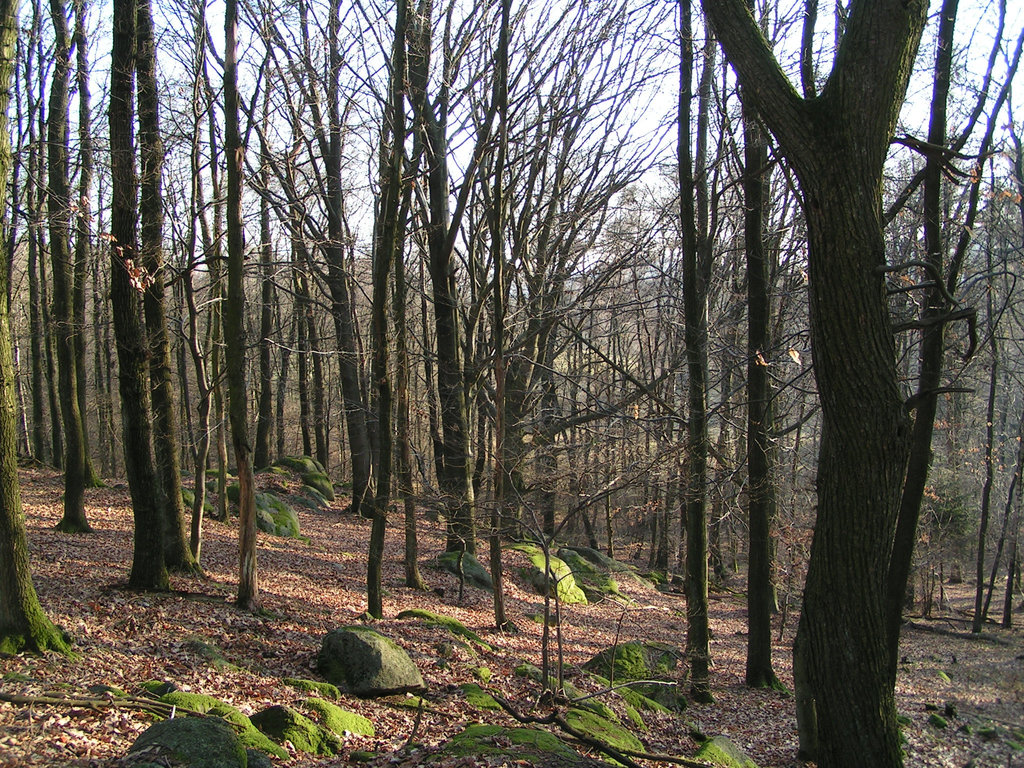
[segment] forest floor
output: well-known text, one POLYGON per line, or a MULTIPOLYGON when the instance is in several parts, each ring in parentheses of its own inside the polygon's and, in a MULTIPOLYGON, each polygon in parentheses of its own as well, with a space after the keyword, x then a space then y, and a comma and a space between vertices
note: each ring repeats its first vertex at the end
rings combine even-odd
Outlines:
MULTIPOLYGON (((140 594, 126 590, 132 543, 132 516, 125 486, 87 491, 87 515, 96 533, 70 536, 52 530, 61 515, 61 478, 49 469, 24 469, 22 484, 34 581, 47 614, 73 637, 79 658, 19 656, 0 658, 2 693, 35 696, 56 690, 65 696, 88 696, 90 686, 106 685, 132 692, 145 680, 169 680, 184 690, 216 696, 251 714, 272 704, 296 702, 303 695, 282 682, 283 678, 316 678, 315 661, 323 635, 335 627, 359 622, 365 607, 365 564, 370 521, 340 513, 341 500, 331 510, 299 511, 302 529, 310 543, 259 534, 258 564, 263 612, 256 616, 233 607, 237 551, 235 527, 207 520, 202 555, 206 578, 172 577, 173 592, 140 594), (196 649, 217 648, 228 664, 206 658, 196 649)), ((345 749, 382 753, 376 765, 414 766, 436 745, 479 719, 513 725, 507 713, 473 709, 458 686, 473 681, 471 669, 484 663, 494 674, 487 687, 515 703, 521 712, 537 712, 538 685, 512 673, 523 661, 541 665, 541 626, 528 618, 540 610, 541 601, 518 576, 521 554, 506 549, 507 606, 520 631, 514 634, 494 633, 491 594, 469 588, 460 602, 456 578, 427 565, 443 546, 440 526, 424 521, 420 531, 421 570, 432 591, 418 592, 403 587, 401 520, 388 528, 384 573, 386 618, 375 626, 403 646, 418 664, 430 689, 421 713, 380 700, 343 699, 341 705, 367 716, 376 726, 376 737, 347 737, 345 749), (436 649, 446 632, 418 621, 394 619, 399 611, 416 606, 457 618, 495 648, 474 660, 461 652, 442 664, 436 649), (414 754, 404 749, 411 741, 424 747, 414 754)), ((903 633, 897 695, 898 710, 910 720, 904 727, 908 766, 1024 766, 1024 633, 991 625, 979 638, 966 635, 970 586, 963 586, 944 615, 931 621, 912 616, 903 633), (939 729, 928 723, 934 707, 948 708, 949 728, 939 729)), ((682 715, 644 714, 650 730, 637 734, 650 752, 691 757, 696 749, 690 730, 730 737, 763 768, 797 766, 794 698, 779 692, 747 689, 743 682, 746 637, 744 596, 732 586, 712 593, 711 610, 714 705, 691 705, 682 715)), ((0 704, 0 766, 62 765, 113 768, 152 719, 143 712, 126 709, 0 704)), ((578 666, 605 647, 639 638, 682 645, 686 634, 684 597, 623 585, 636 603, 627 608, 612 602, 564 608, 561 629, 566 676, 587 691, 578 666)), ((774 648, 776 668, 783 683, 792 688, 791 649, 796 620, 791 614, 774 648)), ((308 768, 347 764, 347 752, 333 758, 312 758, 295 752, 287 767, 308 768)))

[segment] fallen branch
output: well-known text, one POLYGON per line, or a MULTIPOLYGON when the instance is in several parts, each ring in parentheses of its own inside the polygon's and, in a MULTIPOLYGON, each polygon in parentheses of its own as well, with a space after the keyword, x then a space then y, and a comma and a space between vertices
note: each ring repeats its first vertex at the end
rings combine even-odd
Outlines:
POLYGON ((43 705, 86 708, 98 711, 114 707, 141 710, 162 716, 169 716, 176 709, 191 715, 201 715, 151 698, 133 696, 123 697, 102 697, 78 698, 54 692, 38 695, 28 695, 12 694, 0 691, 0 701, 23 706, 43 705))
POLYGON ((91 709, 98 712, 107 709, 115 708, 139 710, 163 718, 170 719, 180 714, 192 717, 217 717, 238 730, 244 730, 244 726, 222 717, 189 709, 144 696, 75 697, 53 692, 37 695, 12 694, 0 691, 0 700, 16 705, 29 706, 41 705, 91 709))

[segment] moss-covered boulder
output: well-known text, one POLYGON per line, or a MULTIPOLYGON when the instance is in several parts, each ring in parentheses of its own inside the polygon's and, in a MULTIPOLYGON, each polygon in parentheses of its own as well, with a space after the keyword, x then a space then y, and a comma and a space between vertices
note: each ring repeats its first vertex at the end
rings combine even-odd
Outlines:
POLYGON ((308 694, 315 694, 317 697, 337 701, 340 697, 340 691, 337 686, 327 682, 296 678, 284 678, 282 682, 291 687, 308 694))
POLYGON ((371 737, 375 735, 375 729, 372 722, 366 717, 344 709, 326 700, 314 697, 301 701, 301 708, 310 713, 312 718, 331 731, 340 736, 353 734, 371 737))
POLYGON ((573 707, 566 711, 564 717, 566 724, 581 734, 595 739, 616 749, 630 751, 640 752, 644 751, 644 746, 636 736, 626 728, 613 720, 602 716, 588 709, 573 707))
POLYGON ((436 558, 435 563, 437 567, 459 577, 460 560, 463 575, 468 586, 493 591, 493 582, 489 573, 471 553, 445 552, 436 558))
POLYGON ((283 456, 274 462, 274 466, 285 467, 299 474, 319 473, 326 474, 326 471, 322 464, 313 457, 302 455, 296 455, 292 456, 283 456))
POLYGON ((432 762, 446 762, 453 757, 481 758, 489 764, 498 764, 504 756, 512 764, 519 765, 526 764, 540 768, 606 768, 610 764, 582 756, 548 731, 531 728, 508 728, 495 725, 473 724, 444 744, 432 762))
POLYGON ((322 500, 325 505, 334 501, 334 486, 323 464, 308 456, 284 456, 273 463, 273 467, 284 467, 294 472, 302 478, 302 494, 315 502, 322 500), (310 489, 312 493, 306 494, 306 488, 310 489))
POLYGON ((558 550, 557 554, 560 559, 568 565, 578 586, 582 589, 590 602, 597 602, 603 599, 613 598, 623 602, 629 602, 628 598, 620 592, 619 586, 610 569, 601 566, 584 557, 575 549, 564 547, 558 550))
MULTIPOLYGON (((570 682, 563 681, 562 691, 574 706, 585 709, 610 720, 617 721, 618 717, 610 707, 594 698, 585 698, 584 693, 570 682), (577 703, 576 699, 584 699, 577 703)), ((542 670, 534 665, 525 663, 517 666, 512 673, 517 677, 524 677, 544 685, 542 670)), ((549 675, 546 685, 550 690, 555 690, 558 685, 557 679, 549 675)))
POLYGON ((311 509, 324 509, 330 506, 331 501, 326 498, 315 488, 311 486, 303 484, 298 490, 297 494, 292 497, 295 502, 311 509))
MULTIPOLYGON (((685 697, 679 693, 675 678, 676 670, 683 655, 677 648, 659 643, 643 643, 634 641, 615 646, 600 652, 583 665, 584 669, 612 681, 616 684, 631 681, 660 681, 656 683, 641 683, 631 688, 646 697, 671 710, 680 710, 686 707, 685 697)), ((639 702, 630 701, 633 706, 640 706, 639 702)))
POLYGON ((759 768, 756 764, 745 752, 729 739, 723 736, 716 736, 704 742, 696 754, 694 759, 702 761, 718 768, 759 768))
POLYGON ((173 765, 179 768, 247 768, 248 760, 246 750, 233 728, 222 720, 214 718, 179 717, 154 723, 135 740, 128 753, 125 762, 137 768, 144 768, 173 765))
POLYGON ((425 691, 426 687, 418 669, 406 652, 390 639, 370 628, 359 626, 337 628, 324 637, 318 656, 318 670, 329 682, 355 695, 365 697, 378 697, 401 693, 425 691))
POLYGON ((531 566, 525 569, 523 574, 535 591, 541 595, 547 594, 552 597, 557 597, 562 604, 588 604, 587 597, 577 584, 572 571, 564 561, 550 552, 546 558, 542 548, 532 544, 518 544, 513 548, 529 556, 531 566))
POLYGON ((334 487, 323 465, 314 458, 307 456, 284 456, 275 461, 274 467, 284 467, 299 475, 303 486, 314 490, 317 496, 326 502, 335 501, 334 487))
POLYGON ((312 489, 327 501, 334 501, 336 496, 332 482, 326 474, 320 473, 309 473, 302 475, 303 487, 312 489))
POLYGON ((575 546, 569 546, 561 549, 573 551, 600 570, 614 575, 618 584, 629 584, 635 587, 639 587, 646 591, 654 589, 654 584, 639 573, 635 566, 616 560, 598 550, 589 547, 575 546))
POLYGON ((295 510, 276 494, 271 492, 255 493, 256 517, 257 526, 262 530, 272 535, 291 538, 297 538, 300 534, 299 520, 295 510))
MULTIPOLYGON (((640 710, 657 712, 666 714, 670 712, 668 708, 640 692, 633 686, 620 686, 620 683, 616 683, 614 694, 622 699, 628 707, 640 710)), ((588 673, 592 680, 604 688, 612 688, 609 679, 595 673, 588 673)))
POLYGON ((429 624, 442 627, 459 639, 470 641, 486 651, 492 651, 493 647, 485 641, 476 633, 468 628, 461 622, 455 618, 432 612, 428 610, 415 608, 401 611, 397 616, 398 619, 417 619, 429 624))
POLYGON ((316 723, 290 707, 282 705, 274 705, 255 714, 250 718, 253 724, 261 731, 276 741, 281 742, 288 741, 298 750, 311 754, 323 756, 333 756, 342 750, 342 744, 336 733, 316 723))
POLYGON ((285 760, 289 754, 254 726, 250 719, 238 709, 214 697, 202 694, 179 691, 173 691, 160 697, 160 701, 191 713, 218 717, 237 726, 238 737, 243 747, 257 750, 285 760))
MULTIPOLYGON (((189 514, 195 503, 195 494, 193 490, 183 486, 181 489, 181 494, 186 513, 189 514)), ((213 518, 216 514, 213 506, 208 499, 204 498, 203 509, 203 515, 209 518, 213 518)))

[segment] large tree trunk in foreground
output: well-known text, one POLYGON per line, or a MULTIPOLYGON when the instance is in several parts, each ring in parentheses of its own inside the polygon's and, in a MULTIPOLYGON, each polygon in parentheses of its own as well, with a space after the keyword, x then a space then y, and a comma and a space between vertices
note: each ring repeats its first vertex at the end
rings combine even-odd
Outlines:
MULTIPOLYGON (((10 332, 7 269, 0 271, 0 316, 0 653, 18 653, 24 651, 42 652, 48 650, 69 651, 68 642, 45 616, 32 583, 18 476, 16 444, 16 407, 14 387, 14 366, 10 332)), ((6 115, 10 91, 17 30, 15 0, 0 0, 0 114, 6 115)), ((11 166, 11 148, 6 120, 0 123, 0 199, 5 199, 8 176, 11 166)))
MULTIPOLYGON (((819 766, 901 766, 902 760, 886 637, 886 582, 908 449, 908 418, 897 385, 894 342, 882 273, 885 263, 881 198, 883 165, 925 20, 926 4, 886 0, 854 0, 832 72, 820 96, 806 101, 797 94, 775 59, 742 0, 703 0, 705 10, 742 84, 744 97, 756 107, 799 177, 808 229, 812 345, 823 418, 818 477, 818 513, 798 634, 798 666, 807 673, 801 695, 815 701, 819 766)), ((806 736, 809 720, 799 723, 806 736)))

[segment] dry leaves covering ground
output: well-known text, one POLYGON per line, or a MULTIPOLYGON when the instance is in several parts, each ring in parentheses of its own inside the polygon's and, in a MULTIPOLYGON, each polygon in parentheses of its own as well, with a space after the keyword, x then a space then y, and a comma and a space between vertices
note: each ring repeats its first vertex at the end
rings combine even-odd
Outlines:
MULTIPOLYGON (((329 511, 299 511, 302 529, 310 544, 259 534, 259 566, 263 615, 250 615, 233 608, 237 531, 229 524, 206 522, 203 559, 207 579, 174 577, 170 594, 138 594, 125 590, 132 545, 132 519, 125 487, 89 490, 86 511, 96 533, 67 536, 51 530, 60 517, 61 478, 50 470, 28 469, 21 475, 36 588, 49 615, 73 636, 80 658, 18 656, 0 659, 3 693, 86 695, 90 686, 106 685, 133 691, 142 680, 171 680, 184 690, 214 695, 251 714, 271 704, 296 702, 303 695, 281 682, 285 677, 316 678, 315 659, 322 636, 335 627, 356 622, 364 611, 365 555, 370 523, 339 513, 342 501, 329 511), (206 659, 197 640, 219 649, 228 665, 206 659)), ((403 587, 402 534, 396 522, 388 531, 384 577, 386 618, 416 606, 458 618, 497 649, 474 660, 460 651, 449 664, 440 663, 436 647, 447 635, 418 621, 385 618, 378 628, 401 643, 419 665, 430 688, 423 714, 385 702, 348 699, 341 704, 366 716, 376 725, 376 737, 348 737, 345 748, 383 753, 377 765, 416 765, 424 753, 401 752, 410 741, 430 748, 477 719, 514 724, 507 714, 475 710, 466 703, 458 686, 472 680, 471 669, 483 663, 495 674, 488 687, 515 702, 522 712, 536 712, 537 686, 511 674, 523 660, 540 665, 541 627, 526 617, 539 611, 540 600, 515 576, 519 553, 507 551, 508 609, 522 631, 503 635, 492 632, 491 595, 470 588, 459 603, 456 579, 425 564, 443 545, 438 525, 424 521, 420 539, 423 572, 433 591, 422 594, 403 587)), ((897 693, 899 710, 909 717, 907 766, 1024 766, 1024 753, 1015 751, 1004 736, 988 741, 978 731, 986 725, 1024 729, 1024 643, 1021 632, 989 628, 981 640, 964 637, 965 624, 955 610, 947 618, 929 622, 916 618, 905 632, 897 693), (929 726, 926 705, 944 706, 953 703, 957 713, 945 731, 929 726)), ((684 716, 646 715, 651 730, 640 734, 651 753, 692 756, 691 723, 710 735, 727 734, 765 768, 797 765, 793 699, 777 692, 748 690, 744 685, 745 617, 742 594, 721 590, 712 600, 715 705, 691 706, 684 716)), ((0 766, 113 766, 151 721, 146 713, 123 709, 0 704, 0 766)), ((567 676, 585 690, 593 690, 575 673, 579 664, 606 646, 636 638, 683 644, 685 636, 684 598, 625 586, 638 603, 627 609, 612 603, 566 608, 561 632, 567 676)), ((790 649, 795 621, 791 616, 774 651, 780 677, 791 686, 790 649)), ((293 753, 292 767, 347 765, 347 753, 327 760, 293 753)))

